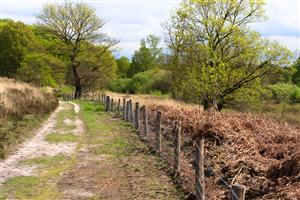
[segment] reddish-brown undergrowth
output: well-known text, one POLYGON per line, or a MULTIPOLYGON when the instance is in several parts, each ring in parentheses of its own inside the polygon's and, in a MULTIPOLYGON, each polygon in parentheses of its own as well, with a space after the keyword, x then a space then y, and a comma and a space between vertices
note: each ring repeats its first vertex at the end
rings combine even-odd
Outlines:
MULTIPOLYGON (((292 125, 279 123, 273 120, 249 114, 241 113, 225 113, 207 112, 197 108, 193 109, 177 108, 175 106, 157 105, 148 105, 150 125, 154 126, 154 121, 157 109, 162 112, 162 122, 164 129, 164 138, 169 138, 171 141, 173 136, 172 128, 175 120, 180 120, 182 125, 183 144, 182 148, 186 159, 193 163, 194 147, 194 142, 201 138, 205 138, 206 170, 206 182, 207 196, 211 199, 225 199, 229 198, 229 191, 220 180, 218 174, 230 185, 234 183, 244 184, 247 188, 246 199, 297 199, 300 195, 300 125, 292 125), (214 173, 209 168, 213 169, 214 173)), ((193 176, 189 178, 193 181, 193 176)), ((194 175, 190 172, 190 176, 194 175)))

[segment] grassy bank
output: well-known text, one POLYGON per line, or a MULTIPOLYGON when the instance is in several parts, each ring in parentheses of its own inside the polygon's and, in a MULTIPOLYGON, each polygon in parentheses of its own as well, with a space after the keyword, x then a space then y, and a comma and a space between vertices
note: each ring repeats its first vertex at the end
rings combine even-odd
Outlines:
POLYGON ((57 99, 54 94, 43 89, 36 88, 30 85, 24 83, 18 82, 12 79, 0 78, 0 159, 4 158, 13 148, 16 145, 23 141, 31 135, 33 131, 40 123, 44 121, 50 112, 54 110, 57 107, 58 103, 57 99))

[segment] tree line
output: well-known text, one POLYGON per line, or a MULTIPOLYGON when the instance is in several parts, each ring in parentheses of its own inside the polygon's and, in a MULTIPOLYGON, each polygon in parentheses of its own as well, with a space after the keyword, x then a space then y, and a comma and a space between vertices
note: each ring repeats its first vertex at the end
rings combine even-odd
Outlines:
POLYGON ((300 58, 296 59, 296 55, 278 42, 262 38, 259 33, 251 29, 251 23, 266 20, 264 1, 238 0, 213 1, 199 0, 184 0, 164 24, 166 49, 161 48, 161 38, 154 35, 150 35, 141 40, 139 49, 135 51, 131 59, 123 57, 115 59, 113 52, 118 42, 102 32, 105 22, 98 17, 95 10, 84 3, 46 4, 38 17, 38 23, 33 25, 25 25, 24 23, 6 19, 0 21, 0 68, 2 76, 14 77, 41 86, 50 86, 56 88, 66 84, 75 87, 75 98, 80 98, 83 90, 108 88, 113 91, 129 93, 143 93, 168 94, 175 98, 190 102, 201 104, 207 109, 214 107, 219 110, 225 107, 236 107, 241 108, 256 105, 268 96, 281 101, 288 95, 288 101, 300 101, 300 58))

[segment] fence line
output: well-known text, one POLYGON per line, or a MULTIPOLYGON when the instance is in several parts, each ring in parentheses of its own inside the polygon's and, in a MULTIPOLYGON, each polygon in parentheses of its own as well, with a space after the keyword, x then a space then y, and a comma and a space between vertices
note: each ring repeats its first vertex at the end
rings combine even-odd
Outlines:
MULTIPOLYGON (((194 172, 186 165, 181 165, 184 163, 188 163, 182 155, 181 148, 182 143, 181 128, 181 121, 175 121, 172 129, 168 130, 168 127, 164 127, 162 124, 162 112, 159 110, 156 111, 156 115, 154 119, 150 119, 145 105, 140 106, 139 102, 135 102, 135 109, 133 109, 133 103, 131 99, 123 99, 123 105, 121 110, 121 100, 118 98, 117 116, 130 123, 134 129, 138 131, 142 140, 144 140, 149 146, 154 148, 159 154, 163 158, 170 164, 176 178, 181 180, 182 186, 193 195, 196 200, 200 200, 209 199, 209 195, 205 193, 205 175, 204 173, 205 167, 209 169, 231 192, 231 198, 234 200, 245 200, 245 196, 246 190, 245 186, 237 184, 230 185, 213 169, 208 161, 205 157, 204 139, 194 143, 195 148, 194 165, 194 172), (190 176, 195 176, 193 181, 190 176), (149 123, 155 125, 149 127, 149 123), (122 115, 119 114, 122 110, 122 115)), ((104 104, 106 112, 114 112, 114 100, 104 94, 99 94, 99 103, 104 104)), ((75 99, 74 98, 73 94, 63 94, 63 100, 67 101, 75 99)), ((87 95, 83 95, 84 100, 89 100, 87 95)), ((95 97, 93 92, 91 100, 94 101, 95 97)))

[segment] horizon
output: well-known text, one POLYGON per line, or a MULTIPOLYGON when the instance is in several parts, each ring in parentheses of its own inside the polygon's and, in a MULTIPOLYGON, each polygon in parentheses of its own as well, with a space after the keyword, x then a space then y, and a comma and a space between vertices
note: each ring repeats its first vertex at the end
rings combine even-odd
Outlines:
MULTIPOLYGON (((164 42, 164 31, 161 25, 169 19, 172 11, 182 2, 177 0, 173 1, 169 0, 164 1, 158 0, 113 0, 109 1, 105 0, 89 0, 87 1, 70 1, 73 2, 85 2, 96 9, 97 16, 108 23, 103 27, 103 32, 115 39, 120 40, 120 42, 117 46, 120 50, 113 53, 117 58, 124 56, 131 58, 135 50, 139 49, 140 40, 151 34, 155 34, 161 38, 161 47, 165 47, 164 42)), ((300 3, 296 0, 267 0, 265 9, 268 21, 255 23, 251 25, 252 29, 260 33, 262 37, 276 40, 287 47, 298 55, 300 48, 300 3)), ((37 22, 36 15, 41 12, 42 5, 48 3, 61 3, 66 2, 61 0, 44 0, 40 1, 34 0, 27 1, 15 0, 0 0, 1 14, 1 19, 8 18, 28 24, 33 24, 37 22)))

